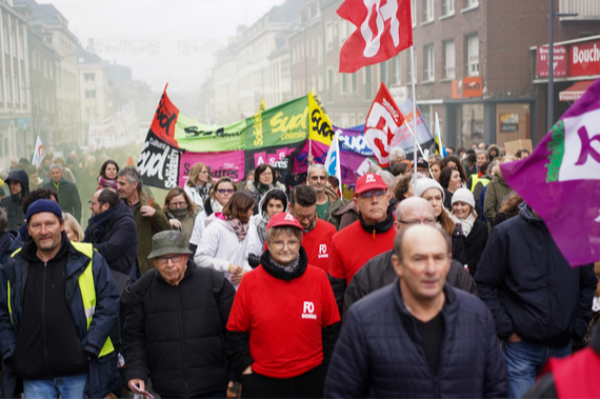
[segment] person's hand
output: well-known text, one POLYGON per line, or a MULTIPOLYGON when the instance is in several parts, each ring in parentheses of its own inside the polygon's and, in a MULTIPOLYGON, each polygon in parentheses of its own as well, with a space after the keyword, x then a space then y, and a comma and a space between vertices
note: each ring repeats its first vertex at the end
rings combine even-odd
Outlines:
POLYGON ((149 206, 141 206, 140 211, 141 215, 144 217, 151 217, 155 214, 156 210, 153 207, 149 206))
POLYGON ((228 272, 232 274, 232 275, 236 275, 241 274, 241 273, 243 270, 244 269, 240 266, 234 264, 230 264, 229 267, 228 272))
POLYGON ((176 229, 180 229, 181 227, 181 222, 179 220, 175 219, 170 219, 169 221, 172 227, 176 229))
POLYGON ((253 371, 251 365, 249 366, 243 371, 242 375, 249 375, 253 373, 253 371))
POLYGON ((231 276, 231 281, 235 286, 239 285, 242 279, 243 275, 241 274, 235 274, 231 276))
POLYGON ((237 393, 233 391, 235 383, 234 381, 229 381, 227 389, 227 393, 226 397, 230 399, 240 398, 239 397, 241 385, 238 385, 238 388, 237 393))
POLYGON ((127 385, 128 387, 133 393, 138 394, 146 395, 147 394, 144 381, 136 378, 137 379, 132 379, 128 381, 127 385))
POLYGON ((523 340, 515 333, 513 333, 508 339, 509 342, 519 342, 523 340))
POLYGON ((311 154, 309 154, 308 157, 308 161, 310 165, 314 164, 314 156, 311 154))

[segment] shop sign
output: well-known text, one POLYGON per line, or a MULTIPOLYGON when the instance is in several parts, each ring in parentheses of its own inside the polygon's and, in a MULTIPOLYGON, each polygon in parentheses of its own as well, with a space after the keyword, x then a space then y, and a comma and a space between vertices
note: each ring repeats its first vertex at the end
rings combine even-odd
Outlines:
POLYGON ((569 76, 579 76, 600 75, 600 40, 583 43, 578 43, 570 45, 569 50, 569 76))
POLYGON ((464 77, 463 80, 463 98, 478 97, 482 97, 482 89, 483 91, 482 78, 480 77, 464 77))
POLYGON ((500 125, 500 133, 513 133, 519 131, 519 113, 505 113, 499 115, 500 125))
MULTIPOLYGON (((554 55, 553 61, 554 69, 554 77, 567 77, 567 47, 562 45, 558 45, 554 47, 553 53, 554 55)), ((538 46, 537 51, 537 77, 548 77, 549 50, 548 46, 538 46)))

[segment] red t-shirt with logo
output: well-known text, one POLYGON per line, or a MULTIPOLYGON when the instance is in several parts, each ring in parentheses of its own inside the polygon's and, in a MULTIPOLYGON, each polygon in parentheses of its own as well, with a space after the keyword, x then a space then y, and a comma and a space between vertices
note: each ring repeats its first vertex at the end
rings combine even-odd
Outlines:
POLYGON ((238 332, 250 332, 249 344, 250 354, 254 361, 252 368, 254 372, 273 378, 284 379, 298 376, 320 365, 323 359, 322 328, 339 322, 340 318, 333 292, 327 277, 322 270, 309 264, 303 275, 288 282, 274 277, 264 270, 262 265, 245 275, 236 294, 227 325, 227 330, 238 332))
POLYGON ((317 219, 316 225, 314 229, 307 233, 303 234, 302 242, 302 246, 305 250, 307 254, 309 264, 320 268, 327 273, 329 270, 331 247, 333 237, 337 232, 334 226, 330 223, 321 219, 317 219))
POLYGON ((329 273, 332 277, 340 279, 345 279, 349 285, 354 274, 368 261, 372 258, 393 248, 394 242, 396 235, 396 230, 392 227, 387 232, 376 234, 374 239, 372 232, 366 232, 361 226, 360 221, 357 221, 338 232, 333 238, 330 258, 329 273))

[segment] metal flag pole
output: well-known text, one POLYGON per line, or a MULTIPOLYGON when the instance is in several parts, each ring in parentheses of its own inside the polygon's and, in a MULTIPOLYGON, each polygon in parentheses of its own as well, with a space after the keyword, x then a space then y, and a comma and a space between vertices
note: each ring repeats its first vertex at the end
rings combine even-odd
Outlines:
POLYGON ((415 84, 416 78, 415 73, 414 46, 410 46, 411 66, 412 95, 413 105, 413 126, 414 136, 413 135, 414 142, 413 149, 414 167, 414 171, 415 181, 416 183, 417 165, 417 139, 416 135, 417 131, 416 100, 416 93, 415 84))

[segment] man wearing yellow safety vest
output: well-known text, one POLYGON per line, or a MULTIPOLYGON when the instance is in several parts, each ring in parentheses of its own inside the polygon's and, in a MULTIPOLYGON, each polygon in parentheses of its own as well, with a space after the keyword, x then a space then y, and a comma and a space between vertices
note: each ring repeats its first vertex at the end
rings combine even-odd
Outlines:
MULTIPOLYGON (((118 317, 119 307, 119 293, 106 262, 89 244, 70 242, 65 233, 61 209, 56 202, 42 199, 35 202, 28 208, 26 217, 29 236, 22 248, 14 252, 0 273, 0 347, 4 361, 15 374, 23 380, 24 398, 102 398, 120 386, 116 355, 109 334, 118 317)), ((2 394, 10 396, 19 394, 4 386, 2 394)))

